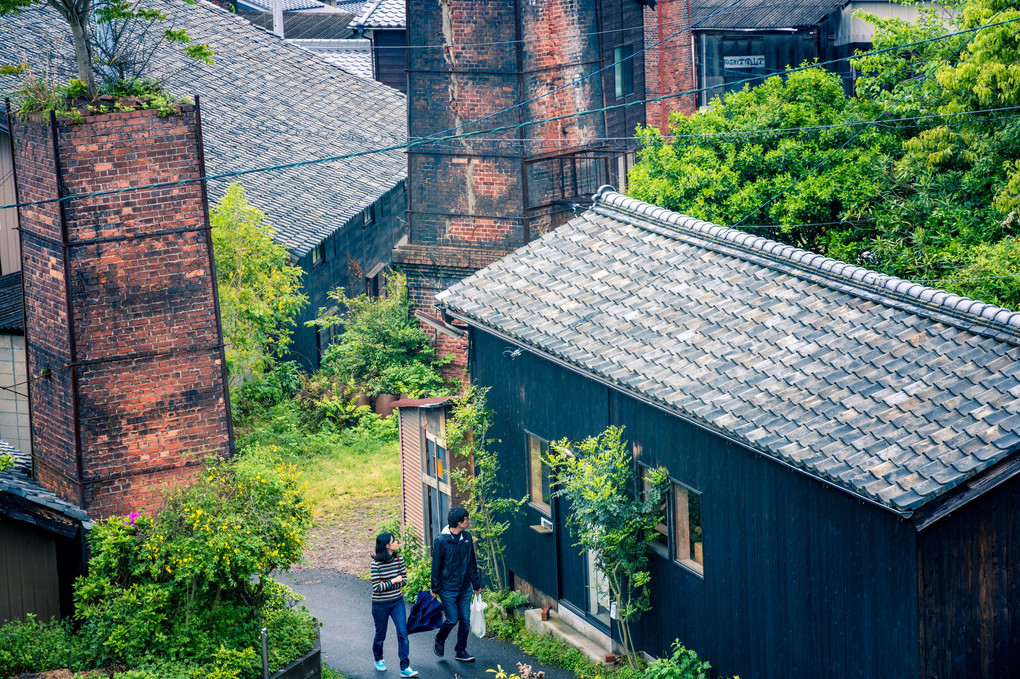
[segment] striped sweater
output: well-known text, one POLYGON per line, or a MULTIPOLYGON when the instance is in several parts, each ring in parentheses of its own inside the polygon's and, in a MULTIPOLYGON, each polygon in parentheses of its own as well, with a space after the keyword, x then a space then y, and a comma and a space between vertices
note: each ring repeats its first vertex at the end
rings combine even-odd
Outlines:
POLYGON ((372 603, 383 603, 390 602, 400 599, 402 595, 401 589, 406 582, 407 574, 402 556, 396 555, 394 559, 388 562, 373 560, 371 564, 372 603), (398 584, 392 583, 391 580, 398 575, 404 579, 398 584))

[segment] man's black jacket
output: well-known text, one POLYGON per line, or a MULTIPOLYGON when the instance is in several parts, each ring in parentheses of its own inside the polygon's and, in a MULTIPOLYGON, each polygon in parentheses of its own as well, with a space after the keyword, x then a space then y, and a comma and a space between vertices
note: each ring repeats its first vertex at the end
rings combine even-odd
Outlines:
POLYGON ((433 542, 432 558, 431 591, 438 593, 444 589, 459 591, 469 582, 473 590, 480 589, 480 583, 472 535, 466 530, 454 535, 445 531, 433 542))

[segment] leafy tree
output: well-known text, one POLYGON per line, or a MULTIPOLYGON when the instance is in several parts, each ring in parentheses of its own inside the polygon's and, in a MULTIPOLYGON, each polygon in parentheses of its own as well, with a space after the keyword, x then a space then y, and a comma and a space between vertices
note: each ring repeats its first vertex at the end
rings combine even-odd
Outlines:
POLYGON ((492 412, 486 408, 486 397, 488 390, 469 385, 459 397, 455 398, 451 416, 446 423, 446 440, 448 448, 454 455, 472 464, 473 469, 454 469, 450 473, 458 490, 466 494, 465 507, 471 515, 473 535, 476 539, 479 565, 495 590, 502 591, 506 589, 505 544, 501 538, 510 525, 506 518, 519 510, 526 498, 515 499, 502 496, 503 484, 499 482, 499 457, 490 447, 493 441, 486 437, 492 422, 492 412))
MULTIPOLYGON (((673 116, 669 138, 650 128, 640 131, 644 147, 631 179, 631 195, 701 218, 742 228, 755 227, 757 233, 892 275, 931 283, 957 293, 1017 308, 1020 304, 1020 252, 1014 243, 1020 232, 1020 119, 1010 107, 1020 106, 1020 42, 1014 22, 856 59, 855 66, 861 73, 855 97, 843 95, 836 77, 816 69, 771 78, 759 87, 732 94, 690 117, 673 116), (778 132, 779 128, 810 128, 778 132)), ((1020 10, 1001 0, 953 0, 947 9, 921 6, 916 23, 864 15, 875 27, 874 48, 881 50, 1020 18, 1020 10)))
POLYGON ((210 213, 223 334, 230 347, 226 355, 232 385, 236 386, 248 376, 264 374, 288 348, 297 312, 307 303, 307 297, 301 292, 303 272, 290 263, 290 254, 285 247, 272 241, 274 230, 266 221, 266 215, 248 203, 241 185, 235 183, 230 186, 226 194, 210 213))
POLYGON ((395 272, 387 277, 384 297, 374 299, 363 294, 351 299, 341 287, 329 293, 329 298, 336 302, 341 313, 328 315, 323 308, 318 318, 307 325, 324 328, 343 327, 344 331, 338 341, 327 349, 321 360, 320 373, 325 377, 338 378, 344 384, 369 393, 401 393, 414 397, 446 392, 448 386, 435 367, 450 359, 435 360, 435 354, 428 337, 411 315, 405 275, 395 272))
MULTIPOLYGON (((186 55, 210 64, 213 54, 208 45, 194 43, 185 31, 169 27, 160 32, 153 31, 155 25, 167 21, 167 15, 158 10, 142 6, 141 2, 126 0, 45 0, 64 17, 70 29, 77 63, 78 78, 90 99, 94 99, 99 91, 96 79, 96 54, 100 56, 101 73, 112 83, 120 79, 142 77, 143 73, 134 72, 129 64, 145 66, 160 39, 182 44, 186 55), (156 40, 152 40, 153 32, 157 33, 156 40), (147 49, 143 43, 151 45, 147 49)), ((43 0, 0 0, 0 16, 18 12, 43 0)))
POLYGON ((598 436, 588 438, 578 444, 571 444, 565 439, 552 444, 549 460, 554 480, 554 493, 570 501, 567 524, 577 541, 575 545, 594 554, 596 566, 606 577, 612 599, 616 603, 621 642, 630 665, 636 667, 637 657, 629 624, 650 608, 648 557, 656 525, 663 521, 660 506, 667 489, 666 471, 661 468, 649 470, 647 478, 651 487, 643 493, 638 492, 633 456, 622 436, 623 428, 611 426, 598 436))

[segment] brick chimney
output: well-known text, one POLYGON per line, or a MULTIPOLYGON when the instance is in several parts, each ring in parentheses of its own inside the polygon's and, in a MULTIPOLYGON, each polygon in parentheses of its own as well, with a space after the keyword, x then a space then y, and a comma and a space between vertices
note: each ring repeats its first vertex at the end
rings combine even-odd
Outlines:
MULTIPOLYGON (((588 199, 600 184, 609 182, 609 159, 592 150, 591 140, 605 136, 605 117, 598 113, 521 128, 412 147, 409 151, 409 242, 394 252, 394 261, 407 274, 409 291, 416 310, 434 315, 433 295, 572 217, 572 203, 588 199)), ((598 17, 593 0, 407 0, 408 44, 431 46, 409 51, 408 127, 411 138, 432 135, 528 101, 585 76, 599 67, 598 17)), ((457 132, 489 129, 602 107, 601 79, 589 79, 457 132)), ((436 337, 439 352, 457 355, 450 374, 463 375, 466 365, 465 341, 441 332, 436 337)))
MULTIPOLYGON (((659 0, 654 7, 646 6, 644 11, 645 41, 645 78, 646 98, 651 99, 692 90, 695 86, 692 38, 690 28, 690 0, 659 0)), ((646 104, 646 124, 666 132, 670 113, 677 112, 690 116, 696 109, 696 94, 691 94, 681 97, 673 97, 646 104)))
MULTIPOLYGON (((205 188, 202 182, 191 183, 24 207, 19 210, 27 327, 34 470, 39 482, 98 518, 156 509, 158 489, 194 478, 207 454, 227 455, 233 452, 230 415, 205 188)), ((197 177, 204 173, 198 108, 186 105, 181 114, 160 117, 154 109, 89 117, 80 125, 50 119, 29 123, 11 121, 19 202, 27 202, 197 177)))

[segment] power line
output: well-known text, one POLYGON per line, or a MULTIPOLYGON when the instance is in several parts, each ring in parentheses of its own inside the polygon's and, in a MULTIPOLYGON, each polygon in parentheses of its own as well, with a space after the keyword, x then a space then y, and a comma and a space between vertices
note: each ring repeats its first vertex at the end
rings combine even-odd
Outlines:
MULTIPOLYGON (((702 90, 695 88, 681 92, 663 95, 657 97, 618 104, 509 125, 440 137, 423 137, 383 147, 339 155, 243 170, 236 170, 173 181, 81 194, 77 194, 22 203, 0 205, 0 209, 31 206, 101 196, 180 185, 200 181, 217 180, 257 173, 279 171, 317 164, 332 162, 381 153, 412 148, 418 146, 457 139, 465 139, 481 135, 526 128, 530 126, 552 122, 686 96, 702 90)), ((988 24, 911 43, 902 44, 849 57, 812 64, 786 70, 790 73, 822 67, 829 64, 903 49, 1020 21, 1019 17, 1000 22, 988 24)), ((482 118, 451 129, 458 129, 486 119, 482 118)), ((724 86, 718 85, 701 89, 708 90, 724 86)))

